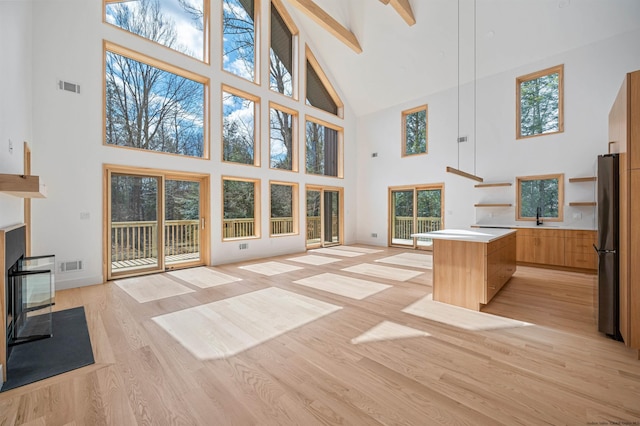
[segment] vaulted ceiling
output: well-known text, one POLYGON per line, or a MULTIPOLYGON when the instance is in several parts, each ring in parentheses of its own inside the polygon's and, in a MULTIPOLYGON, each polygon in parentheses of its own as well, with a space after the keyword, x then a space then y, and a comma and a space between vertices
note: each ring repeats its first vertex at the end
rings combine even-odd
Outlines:
POLYGON ((460 81, 464 83, 474 79, 474 57, 476 61, 475 77, 479 78, 514 68, 566 51, 640 28, 640 0, 475 0, 466 0, 452 0, 287 0, 285 4, 304 32, 309 35, 311 48, 329 76, 341 90, 346 102, 360 116, 458 85, 458 56, 460 60, 460 81), (362 51, 346 43, 309 15, 304 6, 318 8, 354 36, 362 51), (415 25, 405 12, 407 4, 413 13, 415 25))

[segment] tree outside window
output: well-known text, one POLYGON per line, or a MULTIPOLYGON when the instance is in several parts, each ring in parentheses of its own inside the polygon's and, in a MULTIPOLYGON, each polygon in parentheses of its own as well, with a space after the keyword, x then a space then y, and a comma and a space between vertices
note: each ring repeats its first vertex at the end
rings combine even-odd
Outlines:
POLYGON ((538 216, 546 220, 557 221, 563 221, 563 186, 564 174, 523 177, 517 177, 518 196, 517 201, 517 220, 534 220, 538 216))
POLYGON ((257 155, 255 116, 257 110, 256 106, 258 99, 253 96, 228 87, 223 87, 223 161, 252 165, 259 165, 259 155, 257 155))
POLYGON ((106 42, 105 47, 105 83, 106 87, 105 108, 105 144, 198 157, 206 157, 205 146, 205 110, 205 89, 209 79, 184 71, 180 71, 169 65, 119 46, 106 42), (184 76, 176 73, 181 72, 184 76))
POLYGON ((554 67, 523 76, 517 78, 517 139, 563 132, 563 65, 554 67))
POLYGON ((306 173, 320 175, 338 177, 342 177, 341 163, 340 159, 341 153, 341 130, 326 126, 315 121, 307 120, 306 125, 306 173))
POLYGON ((223 177, 223 239, 246 238, 260 237, 259 221, 260 189, 260 181, 250 179, 223 177))
POLYGON ((252 0, 222 0, 223 18, 223 68, 224 70, 250 81, 256 81, 256 46, 255 42, 256 26, 255 18, 256 16, 256 1, 252 0))
POLYGON ((279 235, 287 235, 294 234, 298 232, 297 202, 298 198, 298 185, 293 183, 279 182, 271 182, 270 187, 270 216, 271 226, 270 233, 272 236, 279 235))
POLYGON ((298 171, 296 149, 297 145, 295 139, 297 124, 297 112, 284 107, 271 104, 270 113, 270 167, 276 169, 298 171))
POLYGON ((427 117, 428 107, 425 105, 402 112, 403 128, 403 148, 402 155, 406 156, 418 154, 423 154, 427 153, 427 144, 428 136, 427 117))

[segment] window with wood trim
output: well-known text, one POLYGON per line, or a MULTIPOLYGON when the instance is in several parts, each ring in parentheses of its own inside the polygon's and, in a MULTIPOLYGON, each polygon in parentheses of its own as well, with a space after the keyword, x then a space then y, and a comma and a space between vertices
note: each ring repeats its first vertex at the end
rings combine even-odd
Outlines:
POLYGON ((195 157, 208 158, 208 115, 206 103, 209 79, 105 41, 105 144, 195 157))
POLYGON ((290 97, 297 98, 294 92, 296 86, 295 82, 296 74, 296 47, 298 30, 280 0, 271 0, 270 37, 270 88, 274 91, 290 97))
POLYGON ((402 156, 407 156, 419 154, 426 154, 428 146, 428 106, 424 105, 419 107, 408 110, 402 112, 402 127, 403 131, 402 138, 403 143, 402 148, 402 156))
POLYGON ((261 192, 260 181, 261 180, 223 176, 222 181, 223 207, 223 240, 250 238, 260 238, 260 196, 261 192))
POLYGON ((306 122, 306 173, 326 176, 339 177, 343 177, 342 162, 342 128, 330 124, 313 118, 307 117, 306 122))
POLYGON ((517 190, 516 211, 516 220, 535 220, 538 218, 548 221, 563 221, 564 187, 564 174, 550 174, 548 175, 516 177, 517 190))
POLYGON ((197 0, 104 0, 104 21, 117 27, 184 54, 205 62, 209 60, 208 49, 209 1, 197 0))
POLYGON ((222 0, 222 13, 223 17, 222 28, 222 66, 224 70, 250 81, 259 82, 257 77, 258 63, 256 39, 258 34, 259 0, 222 0))
POLYGON ((273 236, 298 234, 298 183, 270 181, 270 235, 273 236))
POLYGON ((270 105, 270 168, 293 171, 298 172, 297 137, 297 124, 298 116, 297 112, 288 108, 272 103, 270 105))
POLYGON ((517 139, 563 132, 564 128, 563 115, 563 64, 516 78, 517 135, 517 139))
POLYGON ((257 125, 257 114, 259 110, 259 98, 255 96, 227 86, 223 86, 222 96, 223 126, 223 147, 223 161, 259 166, 260 162, 257 125))
POLYGON ((314 107, 318 108, 335 115, 342 117, 343 104, 321 68, 317 60, 308 47, 306 48, 306 103, 314 107))

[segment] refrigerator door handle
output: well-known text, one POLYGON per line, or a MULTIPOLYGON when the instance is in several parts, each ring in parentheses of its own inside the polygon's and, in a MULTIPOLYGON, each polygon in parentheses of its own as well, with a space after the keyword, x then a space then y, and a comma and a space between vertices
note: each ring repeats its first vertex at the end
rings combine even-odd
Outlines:
POLYGON ((618 252, 614 249, 615 250, 603 249, 605 250, 598 249, 596 245, 594 244, 593 246, 595 251, 599 254, 614 254, 618 252))

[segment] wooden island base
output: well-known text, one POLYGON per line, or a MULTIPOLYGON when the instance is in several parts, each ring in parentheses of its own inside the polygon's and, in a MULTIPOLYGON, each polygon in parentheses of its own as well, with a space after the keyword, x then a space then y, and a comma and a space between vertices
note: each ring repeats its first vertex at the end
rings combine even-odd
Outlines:
POLYGON ((433 300, 458 306, 477 311, 491 300, 511 277, 514 273, 516 268, 516 233, 512 230, 492 229, 483 231, 447 230, 415 235, 433 239, 433 300))

